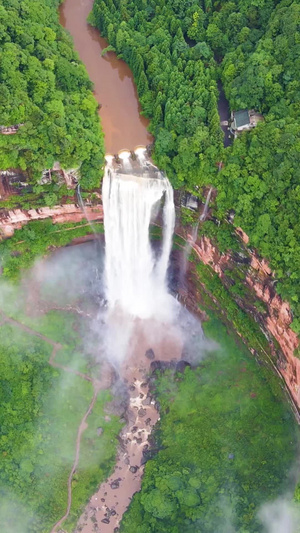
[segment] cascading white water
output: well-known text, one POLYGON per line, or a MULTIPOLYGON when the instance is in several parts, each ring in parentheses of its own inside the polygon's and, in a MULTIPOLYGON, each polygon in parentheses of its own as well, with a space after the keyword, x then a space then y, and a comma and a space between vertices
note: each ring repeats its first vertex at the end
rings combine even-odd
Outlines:
POLYGON ((205 221, 208 213, 209 205, 213 189, 214 188, 210 187, 206 199, 202 214, 201 214, 193 228, 188 240, 186 243, 184 250, 182 263, 181 270, 181 276, 182 282, 185 278, 189 256, 192 249, 196 242, 198 236, 199 224, 205 221))
POLYGON ((114 158, 114 156, 110 154, 106 154, 105 156, 106 164, 110 167, 112 166, 114 158))
POLYGON ((80 187, 80 183, 78 183, 76 190, 78 202, 82 212, 83 212, 84 215, 92 230, 96 238, 98 235, 95 226, 92 221, 85 206, 83 199, 81 195, 80 187))
POLYGON ((140 147, 135 150, 135 153, 137 157, 137 159, 140 165, 143 166, 145 164, 146 160, 146 148, 142 147, 140 147))
POLYGON ((131 170, 132 166, 130 158, 131 157, 131 153, 129 151, 125 150, 124 150, 119 153, 119 158, 121 159, 124 169, 128 171, 131 170))
POLYGON ((204 222, 206 219, 208 211, 209 205, 210 200, 213 189, 211 186, 208 192, 204 207, 203 211, 199 219, 200 222, 204 222))
POLYGON ((155 177, 126 175, 115 172, 112 168, 106 168, 102 192, 104 215, 106 250, 105 266, 106 294, 110 310, 116 307, 132 315, 144 318, 166 314, 169 296, 167 291, 166 276, 175 220, 175 211, 173 199, 173 190, 167 178, 159 173, 155 177), (149 232, 153 211, 157 205, 164 197, 163 217, 164 221, 162 247, 159 257, 155 257, 150 243, 149 232))

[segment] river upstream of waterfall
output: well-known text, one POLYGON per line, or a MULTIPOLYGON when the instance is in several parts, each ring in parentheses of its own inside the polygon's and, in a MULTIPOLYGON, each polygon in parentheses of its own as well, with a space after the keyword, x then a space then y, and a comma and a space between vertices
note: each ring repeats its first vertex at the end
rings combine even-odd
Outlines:
POLYGON ((105 136, 105 142, 106 152, 114 154, 123 149, 131 150, 140 145, 147 145, 152 142, 152 137, 147 130, 148 120, 140 115, 141 108, 138 101, 137 92, 131 71, 126 63, 118 58, 114 52, 109 52, 102 57, 100 52, 108 46, 107 40, 101 37, 99 31, 88 24, 86 20, 93 6, 93 0, 66 0, 60 7, 60 23, 69 31, 73 38, 75 48, 86 67, 90 78, 94 85, 94 95, 101 107, 99 111, 105 136))

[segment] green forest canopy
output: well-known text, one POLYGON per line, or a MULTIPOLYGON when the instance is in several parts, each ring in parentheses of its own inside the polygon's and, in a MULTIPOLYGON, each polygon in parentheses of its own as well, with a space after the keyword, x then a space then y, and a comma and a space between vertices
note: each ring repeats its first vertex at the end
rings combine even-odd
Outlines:
POLYGON ((97 103, 92 94, 92 85, 85 69, 73 47, 72 39, 58 22, 57 8, 60 0, 2 0, 0 7, 0 124, 7 127, 16 124, 24 124, 15 135, 0 135, 0 169, 17 168, 27 171, 38 180, 45 168, 52 168, 54 162, 58 160, 65 169, 81 166, 81 182, 83 187, 90 188, 99 185, 104 158, 104 143, 97 110, 97 103))
POLYGON ((183 186, 194 193, 203 185, 214 185, 218 190, 215 214, 219 220, 225 218, 230 208, 235 210, 234 224, 243 228, 250 238, 250 245, 255 246, 262 255, 269 259, 276 274, 278 292, 291 303, 294 316, 293 328, 300 333, 300 244, 298 236, 300 232, 300 119, 299 115, 300 97, 300 5, 291 1, 261 0, 257 2, 246 0, 225 1, 167 0, 138 0, 134 1, 112 0, 95 0, 91 22, 97 25, 117 52, 132 68, 144 114, 151 119, 150 129, 155 137, 154 157, 157 165, 166 170, 175 188, 183 186), (221 78, 231 109, 252 108, 263 113, 265 120, 252 131, 235 140, 232 146, 224 150, 217 106, 218 94, 216 81, 221 78), (218 173, 218 163, 221 159, 224 163, 223 170, 218 173))
POLYGON ((220 348, 201 362, 196 370, 187 368, 183 376, 170 371, 157 377, 155 395, 160 404, 161 419, 156 435, 156 455, 146 464, 141 491, 134 495, 132 502, 121 523, 121 533, 226 533, 235 531, 241 533, 257 533, 263 530, 257 518, 257 511, 263 503, 275 499, 286 490, 289 483, 287 473, 297 452, 297 427, 287 405, 282 400, 282 392, 276 377, 256 362, 246 349, 240 349, 221 323, 214 318, 204 324, 206 333, 220 343, 220 348))
MULTIPOLYGON (((78 330, 87 326, 71 313, 52 311, 36 318, 18 313, 19 322, 14 325, 5 324, 0 327, 0 361, 1 365, 0 412, 0 448, 1 460, 0 483, 0 518, 3 530, 7 533, 48 533, 57 521, 64 515, 67 505, 67 481, 75 458, 75 443, 79 424, 93 397, 93 387, 91 383, 71 371, 75 368, 91 376, 92 371, 90 362, 84 351, 78 330), (61 342, 62 346, 54 359, 70 371, 54 368, 48 363, 53 347, 50 342, 61 342), (23 324, 29 325, 36 331, 50 337, 47 342, 23 330, 23 324)), ((114 463, 117 444, 116 437, 121 428, 119 418, 113 415, 106 422, 104 407, 111 398, 109 391, 100 391, 92 413, 88 418, 88 429, 82 434, 79 461, 72 489, 72 504, 67 531, 73 529, 88 499, 99 484, 109 473, 114 463), (99 437, 96 432, 100 421, 104 433, 99 437)), ((20 301, 23 295, 21 287, 14 286, 16 301, 20 301)))

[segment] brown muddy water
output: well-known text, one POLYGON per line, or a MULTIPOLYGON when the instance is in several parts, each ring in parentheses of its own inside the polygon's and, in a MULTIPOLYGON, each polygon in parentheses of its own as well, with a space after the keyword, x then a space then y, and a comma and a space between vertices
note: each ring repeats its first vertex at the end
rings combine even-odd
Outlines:
POLYGON ((105 136, 105 142, 106 152, 114 154, 123 149, 131 150, 141 145, 147 145, 152 142, 152 136, 148 133, 147 128, 149 121, 144 117, 140 116, 141 109, 138 101, 137 92, 131 71, 125 62, 117 58, 116 53, 110 52, 103 57, 101 55, 102 50, 108 46, 107 41, 101 37, 99 31, 88 24, 86 20, 93 6, 93 0, 67 0, 59 7, 60 22, 73 37, 75 48, 78 52, 81 59, 85 65, 90 78, 94 84, 94 96, 101 106, 99 111, 105 136))

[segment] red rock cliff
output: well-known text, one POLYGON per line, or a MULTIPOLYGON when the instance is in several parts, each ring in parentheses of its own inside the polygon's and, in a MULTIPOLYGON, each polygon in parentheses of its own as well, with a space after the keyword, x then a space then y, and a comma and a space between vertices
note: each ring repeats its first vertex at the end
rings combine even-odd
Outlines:
MULTIPOLYGON (((275 363, 278 369, 284 378, 290 392, 296 405, 300 410, 300 360, 294 356, 294 351, 299 345, 299 340, 297 336, 290 327, 292 320, 292 316, 289 304, 281 299, 279 295, 274 291, 272 272, 267 262, 259 258, 255 252, 251 251, 245 282, 249 289, 254 292, 256 298, 265 304, 267 309, 267 313, 263 320, 263 326, 265 330, 275 338, 279 345, 282 355, 275 363)), ((226 276, 225 271, 231 268, 236 261, 232 254, 221 254, 208 237, 202 236, 193 246, 194 250, 203 263, 211 266, 221 279, 225 280, 226 276)), ((243 306, 247 311, 247 302, 243 302, 243 306)), ((246 241, 244 236, 240 235, 245 243, 246 241)))
POLYGON ((89 220, 103 220, 103 212, 102 205, 98 205, 84 208, 87 213, 83 214, 79 206, 75 204, 67 204, 60 206, 56 206, 52 208, 47 207, 43 207, 39 209, 24 210, 20 209, 10 210, 1 210, 0 221, 0 234, 3 238, 12 236, 16 228, 19 229, 30 221, 43 219, 52 218, 53 223, 74 223, 79 222, 88 216, 89 220))

